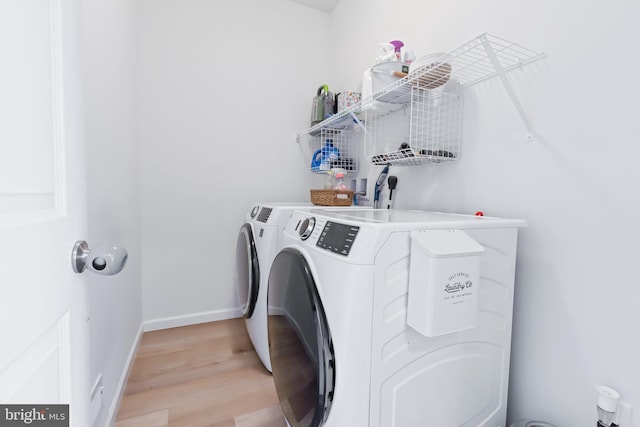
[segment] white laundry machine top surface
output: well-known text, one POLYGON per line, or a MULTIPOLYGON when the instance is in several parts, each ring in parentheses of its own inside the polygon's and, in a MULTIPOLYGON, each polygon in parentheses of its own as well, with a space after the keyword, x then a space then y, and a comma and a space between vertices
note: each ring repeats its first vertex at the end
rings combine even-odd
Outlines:
POLYGON ((407 225, 411 228, 420 225, 441 228, 457 228, 461 227, 470 228, 519 227, 526 226, 526 221, 519 219, 511 219, 483 216, 414 210, 359 209, 346 209, 338 211, 314 208, 309 210, 310 214, 330 217, 337 220, 361 222, 368 224, 407 225))
POLYGON ((313 205, 309 202, 266 202, 254 202, 250 205, 249 212, 250 213, 256 208, 260 209, 264 208, 273 209, 284 209, 289 210, 300 209, 313 208, 313 205))
MULTIPOLYGON (((390 234, 418 230, 454 229, 466 230, 479 229, 514 228, 526 226, 526 220, 469 215, 409 210, 362 209, 342 210, 307 209, 294 211, 285 229, 285 235, 312 250, 319 250, 340 256, 340 261, 355 264, 373 264, 376 255, 390 234)), ((410 242, 407 234, 406 241, 410 242)))
POLYGON ((275 208, 284 207, 289 208, 293 207, 294 208, 301 207, 299 208, 311 207, 314 205, 310 202, 306 202, 302 201, 296 202, 274 202, 264 201, 262 202, 258 201, 251 204, 254 205, 266 206, 275 208))
POLYGON ((250 204, 246 217, 247 221, 255 219, 262 210, 268 211, 282 209, 289 210, 310 208, 314 206, 309 202, 264 202, 257 201, 250 204))

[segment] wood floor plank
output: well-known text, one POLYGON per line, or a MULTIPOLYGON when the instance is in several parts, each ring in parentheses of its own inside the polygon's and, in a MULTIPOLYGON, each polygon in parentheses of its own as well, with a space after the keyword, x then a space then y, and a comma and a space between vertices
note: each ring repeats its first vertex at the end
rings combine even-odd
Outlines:
POLYGON ((250 342, 243 319, 233 319, 223 321, 145 333, 134 361, 116 420, 118 427, 133 427, 138 420, 151 420, 144 427, 156 427, 152 422, 165 422, 157 427, 203 427, 237 427, 280 427, 285 425, 279 405, 272 377, 262 365, 250 342))
POLYGON ((137 417, 130 418, 125 420, 116 422, 113 427, 168 427, 169 411, 165 409, 165 410, 154 412, 137 417))
POLYGON ((235 421, 234 419, 230 419, 222 422, 216 423, 206 426, 207 427, 236 427, 235 421))
POLYGON ((181 351, 142 358, 135 364, 130 373, 126 394, 133 394, 151 389, 173 385, 207 376, 212 376, 244 368, 255 368, 263 371, 268 375, 267 371, 262 367, 261 363, 254 353, 252 349, 234 352, 230 347, 230 341, 234 338, 222 338, 208 342, 208 346, 187 347, 181 351))
MULTIPOLYGON (((137 416, 147 411, 155 411, 193 400, 207 398, 223 400, 235 396, 241 397, 248 390, 258 388, 266 390, 273 388, 273 381, 271 377, 255 369, 247 368, 210 376, 199 377, 189 381, 151 389, 137 393, 126 395, 127 399, 123 399, 120 411, 127 416, 137 416)), ((180 371, 172 372, 170 376, 180 375, 180 371)))
POLYGON ((189 425, 194 425, 203 426, 218 423, 230 419, 234 419, 249 412, 254 412, 259 409, 277 404, 277 400, 275 396, 271 397, 262 389, 256 389, 256 390, 238 395, 231 393, 226 396, 207 397, 197 400, 190 400, 174 406, 170 408, 169 415, 169 427, 175 427, 189 425))
POLYGON ((147 332, 143 335, 139 349, 136 358, 143 358, 151 355, 155 355, 179 350, 187 346, 193 346, 198 344, 202 340, 206 340, 224 337, 239 336, 247 334, 246 328, 243 321, 238 322, 236 318, 222 321, 198 324, 189 326, 166 329, 157 331, 147 332))
POLYGON ((264 408, 235 418, 235 427, 286 427, 286 423, 279 404, 274 405, 266 408, 264 408))

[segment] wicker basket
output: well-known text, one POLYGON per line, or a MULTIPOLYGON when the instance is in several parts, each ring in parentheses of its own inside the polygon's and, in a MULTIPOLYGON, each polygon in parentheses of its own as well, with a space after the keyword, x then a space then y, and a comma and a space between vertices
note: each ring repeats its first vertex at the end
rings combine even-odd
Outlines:
POLYGON ((319 189, 313 190, 310 190, 311 197, 311 201, 314 205, 327 206, 352 206, 354 192, 350 190, 319 189))

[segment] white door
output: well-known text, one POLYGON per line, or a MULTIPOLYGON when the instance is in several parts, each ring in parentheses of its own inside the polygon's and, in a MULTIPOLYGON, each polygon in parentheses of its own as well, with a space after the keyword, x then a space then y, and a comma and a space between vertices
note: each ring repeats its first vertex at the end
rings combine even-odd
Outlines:
POLYGON ((85 277, 72 272, 70 257, 74 242, 86 236, 85 164, 79 67, 75 20, 79 10, 75 0, 0 0, 0 404, 70 404, 71 426, 88 427, 88 311, 85 277))

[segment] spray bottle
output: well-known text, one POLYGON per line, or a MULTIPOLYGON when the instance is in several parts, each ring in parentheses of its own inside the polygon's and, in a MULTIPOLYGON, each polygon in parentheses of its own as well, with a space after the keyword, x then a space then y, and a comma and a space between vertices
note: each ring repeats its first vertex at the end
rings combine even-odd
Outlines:
POLYGON ((398 61, 402 61, 402 59, 401 50, 404 45, 403 41, 398 40, 394 40, 389 42, 390 44, 394 46, 395 54, 395 60, 398 61))

